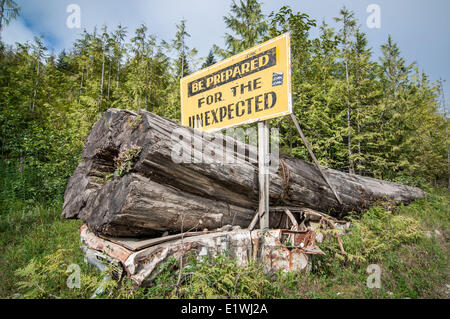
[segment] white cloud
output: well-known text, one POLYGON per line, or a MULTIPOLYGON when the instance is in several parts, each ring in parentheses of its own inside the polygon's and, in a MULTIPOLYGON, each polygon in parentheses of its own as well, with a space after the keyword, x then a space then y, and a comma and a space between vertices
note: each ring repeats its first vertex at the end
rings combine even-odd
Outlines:
POLYGON ((8 44, 14 45, 16 42, 21 43, 28 41, 32 41, 34 37, 34 33, 24 24, 22 20, 14 20, 7 26, 2 30, 2 41, 8 44))
POLYGON ((144 22, 147 26, 150 33, 155 35, 159 39, 168 41, 174 37, 176 30, 175 26, 182 19, 186 19, 188 31, 193 36, 188 40, 189 47, 196 47, 201 55, 206 55, 213 44, 222 45, 225 26, 223 20, 223 15, 227 13, 230 6, 231 1, 215 0, 193 0, 189 1, 169 0, 158 1, 138 0, 131 1, 81 0, 42 0, 38 1, 18 0, 21 10, 21 15, 25 18, 27 23, 36 35, 44 35, 47 46, 58 52, 65 48, 69 49, 85 28, 91 33, 96 25, 99 32, 103 25, 107 25, 110 30, 121 24, 128 28, 128 35, 132 37, 136 28, 144 22), (65 11, 70 4, 78 4, 81 9, 81 29, 69 29, 65 23, 69 14, 65 11))

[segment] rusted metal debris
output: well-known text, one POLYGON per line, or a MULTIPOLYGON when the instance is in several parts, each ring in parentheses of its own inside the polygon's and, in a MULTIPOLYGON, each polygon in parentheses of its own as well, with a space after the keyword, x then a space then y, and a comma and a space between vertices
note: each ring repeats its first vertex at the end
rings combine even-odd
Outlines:
POLYGON ((273 211, 284 212, 287 218, 285 225, 286 229, 252 230, 258 218, 257 214, 248 229, 242 229, 238 226, 227 225, 215 230, 199 232, 188 232, 148 239, 124 238, 116 238, 103 235, 97 236, 89 230, 85 224, 81 228, 81 238, 87 256, 93 256, 97 259, 87 258, 90 263, 96 264, 97 260, 106 261, 116 267, 120 264, 125 273, 139 286, 149 285, 159 274, 160 265, 168 261, 171 256, 180 261, 179 265, 186 265, 184 259, 188 256, 195 256, 199 259, 206 257, 213 257, 219 254, 225 254, 235 259, 238 265, 246 266, 252 261, 257 260, 262 263, 266 273, 272 273, 280 270, 287 271, 310 271, 312 267, 312 255, 325 253, 317 246, 316 241, 322 242, 323 236, 322 229, 331 228, 336 236, 342 253, 346 254, 338 232, 344 230, 349 227, 349 223, 338 220, 328 215, 305 208, 275 207, 273 211), (298 222, 291 210, 297 214, 302 214, 298 222))
MULTIPOLYGON (((236 229, 197 234, 166 241, 162 241, 152 246, 141 246, 145 247, 134 251, 123 246, 126 240, 116 238, 112 240, 96 236, 84 224, 81 228, 81 242, 92 254, 92 250, 104 255, 106 260, 118 261, 130 279, 140 286, 149 285, 159 273, 159 266, 173 257, 179 260, 193 255, 200 259, 207 256, 212 257, 223 254, 235 259, 238 265, 247 266, 251 261, 258 260, 262 263, 266 273, 272 273, 280 270, 289 271, 310 271, 312 264, 312 254, 324 254, 316 244, 314 231, 310 229, 302 230, 275 229, 261 230, 236 229)), ((134 243, 134 247, 139 246, 134 243)))

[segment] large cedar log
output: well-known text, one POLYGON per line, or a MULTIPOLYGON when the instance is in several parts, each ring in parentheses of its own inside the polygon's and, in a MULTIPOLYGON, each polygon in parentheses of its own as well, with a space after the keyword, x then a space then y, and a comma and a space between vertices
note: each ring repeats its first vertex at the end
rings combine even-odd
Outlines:
MULTIPOLYGON (((203 145, 231 143, 237 149, 245 149, 245 156, 238 152, 234 163, 214 162, 211 152, 203 152, 203 163, 175 163, 171 156, 175 143, 191 148, 192 140, 173 140, 172 133, 181 128, 193 135, 193 130, 182 126, 173 121, 142 110, 137 114, 128 110, 108 109, 94 126, 87 139, 82 155, 82 161, 77 167, 66 188, 64 206, 62 215, 67 218, 80 218, 95 232, 115 236, 130 236, 159 235, 164 232, 176 232, 205 228, 212 229, 231 224, 247 227, 258 206, 258 175, 256 159, 257 150, 255 146, 248 145, 220 133, 196 135, 203 145), (142 150, 131 172, 122 177, 116 175, 112 181, 106 177, 114 172, 114 157, 133 144, 141 146, 142 150)), ((310 208, 341 217, 351 211, 361 212, 378 200, 407 203, 425 196, 423 191, 417 188, 341 172, 332 169, 322 168, 343 202, 341 206, 315 166, 302 160, 283 155, 281 158, 285 168, 270 174, 270 200, 272 205, 293 206, 310 208)))

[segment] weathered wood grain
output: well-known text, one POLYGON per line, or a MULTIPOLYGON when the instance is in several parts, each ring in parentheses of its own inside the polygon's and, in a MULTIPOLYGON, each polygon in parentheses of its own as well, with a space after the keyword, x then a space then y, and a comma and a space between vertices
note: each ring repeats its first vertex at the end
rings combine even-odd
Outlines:
MULTIPOLYGON (((193 134, 193 129, 183 127, 173 121, 142 110, 138 114, 124 110, 108 109, 93 127, 86 141, 81 162, 68 182, 62 215, 67 218, 79 218, 85 221, 93 232, 114 236, 132 237, 147 236, 159 236, 164 232, 174 233, 217 228, 227 224, 248 227, 258 207, 258 176, 257 151, 255 146, 245 144, 231 137, 219 133, 196 135, 196 142, 201 142, 204 148, 207 144, 215 146, 233 145, 235 149, 245 149, 245 154, 237 153, 235 163, 217 162, 214 152, 203 152, 203 161, 199 163, 176 163, 171 158, 175 142, 187 149, 192 148, 193 141, 172 136, 173 132, 180 129, 193 134), (106 177, 114 172, 114 157, 133 144, 143 148, 132 172, 122 177, 117 176, 110 180, 106 177)), ((270 174, 269 192, 271 205, 309 208, 340 217, 351 211, 361 212, 378 200, 407 203, 426 195, 420 189, 366 177, 349 174, 322 167, 324 173, 342 201, 341 206, 315 165, 282 154, 282 159, 289 174, 288 185, 281 166, 278 171, 270 174)), ((275 213, 269 221, 272 225, 278 221, 275 213)))

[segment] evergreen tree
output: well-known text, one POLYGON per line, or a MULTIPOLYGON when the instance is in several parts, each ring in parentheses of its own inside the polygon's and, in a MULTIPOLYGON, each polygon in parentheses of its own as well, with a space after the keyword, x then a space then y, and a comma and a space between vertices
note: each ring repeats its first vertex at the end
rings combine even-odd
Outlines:
POLYGON ((116 88, 119 88, 120 78, 121 61, 123 56, 126 51, 124 47, 123 46, 123 42, 127 34, 127 28, 122 26, 123 25, 119 25, 112 36, 113 42, 114 62, 117 67, 116 68, 116 88))
POLYGON ((406 65, 404 58, 402 58, 397 44, 393 42, 389 35, 387 43, 381 46, 382 56, 380 59, 381 63, 381 81, 384 93, 382 111, 380 116, 382 124, 379 131, 384 133, 383 138, 378 142, 385 154, 390 154, 387 158, 386 165, 387 171, 398 172, 400 166, 399 157, 401 151, 401 147, 406 133, 406 124, 405 120, 408 114, 407 109, 408 105, 404 99, 408 96, 409 82, 409 76, 414 65, 406 65))
POLYGON ((1 40, 1 34, 3 30, 3 26, 6 26, 19 15, 20 9, 20 8, 14 0, 0 0, 0 42, 1 40))
POLYGON ((345 69, 345 75, 347 94, 347 135, 348 155, 349 167, 348 169, 349 173, 354 173, 354 165, 352 155, 352 148, 351 139, 352 135, 351 116, 351 105, 350 98, 351 100, 350 85, 349 63, 350 57, 350 48, 352 44, 352 40, 351 39, 355 31, 356 21, 354 18, 354 13, 348 10, 344 7, 340 12, 340 17, 335 18, 335 22, 342 22, 342 26, 339 33, 338 38, 343 47, 341 53, 345 69))
POLYGON ((447 105, 445 97, 444 90, 443 80, 441 78, 438 83, 439 87, 439 91, 441 106, 443 114, 444 120, 444 129, 445 143, 447 159, 447 186, 449 193, 450 191, 450 148, 448 136, 448 124, 447 109, 447 105))
POLYGON ((206 68, 216 63, 216 61, 214 55, 213 50, 210 50, 208 55, 205 61, 202 66, 202 68, 206 68))
POLYGON ((34 42, 35 42, 32 46, 32 50, 33 50, 32 54, 36 67, 36 72, 33 77, 34 81, 32 100, 30 107, 30 109, 33 113, 35 110, 36 100, 38 97, 38 90, 39 90, 43 74, 42 69, 43 65, 42 64, 42 60, 45 56, 47 48, 45 47, 41 38, 34 36, 34 42))
POLYGON ((239 0, 239 3, 233 0, 229 15, 224 17, 225 24, 233 33, 225 33, 225 39, 226 49, 221 49, 217 46, 214 47, 217 54, 224 58, 238 53, 246 49, 253 47, 262 41, 267 33, 268 27, 264 14, 262 13, 261 4, 256 0, 239 0))
POLYGON ((68 57, 65 50, 63 49, 60 54, 59 54, 57 59, 56 66, 59 70, 69 71, 70 67, 68 60, 68 57))
POLYGON ((191 37, 186 28, 186 20, 182 19, 180 23, 176 25, 177 31, 174 38, 171 42, 171 48, 175 49, 177 53, 177 57, 175 65, 175 71, 179 78, 186 76, 192 72, 191 69, 190 63, 194 57, 197 53, 197 50, 195 48, 191 49, 187 46, 187 38, 191 37))
POLYGON ((351 83, 350 83, 352 99, 351 108, 353 111, 353 122, 356 129, 353 135, 353 140, 357 147, 352 156, 352 160, 355 165, 359 175, 370 174, 370 166, 373 161, 366 158, 368 145, 370 145, 379 132, 379 128, 372 119, 377 116, 379 99, 382 95, 381 87, 376 77, 378 70, 377 64, 371 61, 371 51, 367 46, 367 39, 365 34, 361 32, 359 28, 355 28, 355 40, 351 48, 349 71, 351 75, 351 83))
MULTIPOLYGON (((277 13, 273 12, 269 15, 269 31, 266 39, 275 37, 286 32, 290 32, 291 36, 291 56, 292 84, 294 100, 293 103, 294 111, 297 115, 300 109, 299 100, 306 98, 301 94, 304 83, 309 67, 312 41, 308 39, 309 35, 309 30, 316 25, 314 20, 310 19, 308 15, 299 12, 295 13, 288 6, 284 6, 277 13)), ((292 154, 294 143, 297 139, 293 137, 293 126, 289 118, 278 121, 277 125, 281 130, 281 143, 289 147, 289 153, 292 154)))
POLYGON ((176 25, 177 31, 173 40, 169 43, 163 41, 163 45, 170 50, 176 50, 176 58, 172 66, 173 72, 173 76, 170 87, 170 91, 168 100, 170 105, 171 112, 169 116, 178 120, 180 117, 180 79, 185 76, 189 75, 193 71, 195 63, 194 59, 197 53, 196 48, 190 49, 187 44, 187 40, 190 36, 186 28, 186 20, 181 20, 179 24, 176 25))

